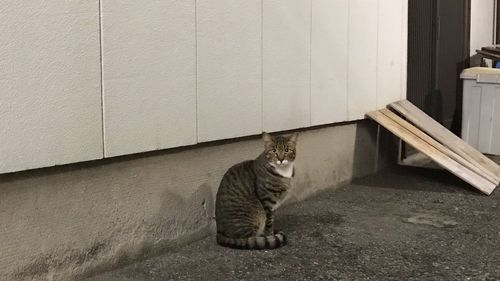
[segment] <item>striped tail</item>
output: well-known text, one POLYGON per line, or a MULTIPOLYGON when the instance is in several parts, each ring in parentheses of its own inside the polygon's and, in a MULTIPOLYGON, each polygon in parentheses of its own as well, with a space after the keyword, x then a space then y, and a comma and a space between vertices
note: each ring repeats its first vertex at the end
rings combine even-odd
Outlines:
POLYGON ((285 235, 281 232, 272 235, 266 236, 253 237, 245 238, 230 238, 223 235, 219 233, 217 235, 217 243, 222 246, 238 249, 251 249, 258 250, 271 249, 275 249, 285 245, 287 241, 285 235))

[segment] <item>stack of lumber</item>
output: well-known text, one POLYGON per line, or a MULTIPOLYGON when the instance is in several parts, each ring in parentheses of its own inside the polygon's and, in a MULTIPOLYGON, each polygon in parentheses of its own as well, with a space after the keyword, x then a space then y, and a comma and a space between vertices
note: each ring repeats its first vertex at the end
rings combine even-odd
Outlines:
POLYGON ((394 112, 388 109, 383 109, 371 112, 366 115, 384 127, 402 140, 429 157, 441 166, 476 188, 485 194, 490 195, 500 183, 500 166, 455 135, 415 106, 407 100, 404 100, 388 105, 394 112))

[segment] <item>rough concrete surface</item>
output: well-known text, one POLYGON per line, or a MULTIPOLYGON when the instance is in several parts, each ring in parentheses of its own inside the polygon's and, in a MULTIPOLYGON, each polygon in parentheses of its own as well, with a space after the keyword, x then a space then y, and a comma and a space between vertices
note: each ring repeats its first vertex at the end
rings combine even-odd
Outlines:
POLYGON ((398 167, 356 180, 352 184, 339 189, 325 192, 309 200, 284 207, 277 212, 277 227, 288 234, 289 245, 273 251, 251 251, 227 249, 216 245, 213 236, 173 250, 161 256, 90 278, 85 281, 202 280, 500 280, 500 250, 499 190, 488 198, 447 172, 412 168, 398 167))
MULTIPOLYGON (((157 255, 172 247, 198 240, 212 233, 215 193, 224 172, 235 163, 254 158, 264 149, 260 135, 247 138, 213 143, 178 149, 142 154, 92 162, 17 173, 0 175, 0 252, 0 280, 36 280, 59 281, 73 280, 75 276, 84 276, 157 255)), ((304 130, 300 131, 295 184, 296 188, 292 189, 290 202, 302 201, 320 191, 344 184, 353 178, 370 174, 384 165, 387 153, 377 153, 377 128, 373 122, 359 122, 304 130)), ((384 151, 383 139, 380 138, 380 151, 384 151)))

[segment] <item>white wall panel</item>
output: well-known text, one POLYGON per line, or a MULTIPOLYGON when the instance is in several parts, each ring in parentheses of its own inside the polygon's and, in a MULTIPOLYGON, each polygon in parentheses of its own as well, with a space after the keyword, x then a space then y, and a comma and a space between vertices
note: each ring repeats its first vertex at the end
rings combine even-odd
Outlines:
POLYGON ((381 108, 385 108, 387 104, 401 99, 401 91, 402 51, 403 49, 401 37, 396 35, 402 35, 403 25, 403 0, 381 0, 379 3, 378 41, 377 70, 377 109, 381 108))
POLYGON ((408 46, 408 0, 402 0, 403 4, 402 9, 402 22, 401 43, 402 48, 401 57, 401 73, 400 71, 401 79, 401 94, 400 99, 406 99, 407 95, 407 64, 408 58, 407 60, 408 46))
POLYGON ((102 141, 99 48, 99 8, 98 1, 3 1, 0 10, 0 163, 0 173, 8 172, 102 158, 102 141))
POLYGON ((198 141, 207 141, 262 133, 262 40, 262 0, 197 0, 197 46, 198 64, 198 141))
POLYGON ((192 144, 196 142, 196 72, 195 1, 177 1, 173 0, 157 1, 120 1, 102 0, 103 50, 103 82, 105 153, 107 157, 192 144))
POLYGON ((347 102, 348 36, 348 0, 312 0, 312 33, 311 56, 311 121, 312 125, 317 125, 348 120, 347 111, 347 102))
MULTIPOLYGON (((407 34, 407 0, 261 0, 117 1, 56 1, 52 3, 12 1, 0 8, 0 15, 2 19, 0 45, 0 173, 102 158, 115 156, 260 133, 263 129, 270 132, 364 118, 364 113, 406 97, 407 34), (99 50, 99 19, 101 24, 102 50, 99 50), (99 2, 102 13, 99 18, 99 2)), ((473 3, 472 18, 480 5, 473 3)))
POLYGON ((494 30, 495 0, 471 0, 470 31, 470 54, 472 55, 476 54, 476 50, 480 49, 482 47, 488 46, 493 44, 494 30))
POLYGON ((377 59, 378 7, 378 0, 349 0, 349 52, 348 59, 349 63, 348 74, 348 114, 350 120, 363 119, 365 113, 376 109, 377 85, 377 59))
POLYGON ((311 12, 311 0, 278 0, 274 1, 263 1, 263 123, 264 131, 277 131, 310 126, 310 58, 311 12))

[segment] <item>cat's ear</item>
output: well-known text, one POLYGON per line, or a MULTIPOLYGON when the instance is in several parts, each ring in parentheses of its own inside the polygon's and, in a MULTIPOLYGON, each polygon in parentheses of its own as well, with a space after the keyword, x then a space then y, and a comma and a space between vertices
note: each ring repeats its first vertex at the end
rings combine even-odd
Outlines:
POLYGON ((274 141, 273 137, 269 134, 265 132, 263 132, 262 137, 262 138, 266 145, 267 144, 272 143, 274 141))
POLYGON ((298 133, 296 132, 289 136, 288 141, 291 143, 296 144, 298 136, 298 133))

